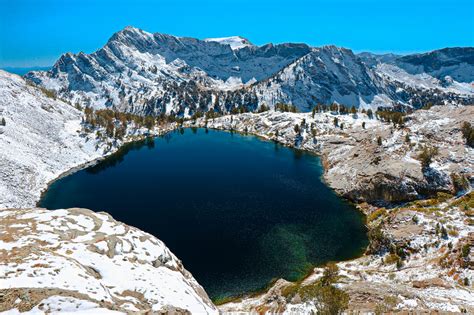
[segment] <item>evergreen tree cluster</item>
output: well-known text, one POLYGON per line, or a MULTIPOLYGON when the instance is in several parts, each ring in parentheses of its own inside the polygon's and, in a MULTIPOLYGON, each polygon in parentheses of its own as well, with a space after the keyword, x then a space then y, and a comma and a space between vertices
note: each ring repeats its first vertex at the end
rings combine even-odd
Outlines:
POLYGON ((298 112, 298 111, 295 105, 290 104, 278 103, 275 106, 275 111, 286 112, 291 112, 295 113, 298 112))
MULTIPOLYGON (((144 102, 143 109, 139 110, 145 115, 158 115, 166 112, 166 104, 173 104, 173 108, 171 112, 177 116, 184 116, 185 110, 192 115, 197 112, 206 112, 211 110, 225 114, 235 114, 243 112, 258 112, 258 99, 255 93, 247 88, 243 88, 238 90, 220 91, 204 89, 195 81, 186 81, 184 82, 169 82, 163 83, 163 94, 143 100, 139 94, 127 96, 128 93, 125 89, 120 96, 131 106, 135 103, 140 102, 144 102)), ((142 93, 147 94, 151 91, 149 87, 143 86, 142 93)))
POLYGON ((382 121, 390 123, 391 121, 396 127, 397 125, 400 127, 404 125, 405 119, 406 114, 402 112, 397 111, 385 110, 379 110, 376 112, 376 116, 382 121))
MULTIPOLYGON (((84 107, 84 123, 92 129, 101 128, 105 129, 105 134, 107 137, 114 138, 121 140, 125 137, 128 126, 132 124, 136 128, 140 128, 144 127, 150 130, 159 124, 169 123, 173 122, 182 123, 184 119, 173 115, 160 115, 156 117, 154 116, 143 116, 115 111, 110 109, 106 109, 94 110, 89 107, 84 107)), ((97 135, 101 135, 100 130, 97 135)))

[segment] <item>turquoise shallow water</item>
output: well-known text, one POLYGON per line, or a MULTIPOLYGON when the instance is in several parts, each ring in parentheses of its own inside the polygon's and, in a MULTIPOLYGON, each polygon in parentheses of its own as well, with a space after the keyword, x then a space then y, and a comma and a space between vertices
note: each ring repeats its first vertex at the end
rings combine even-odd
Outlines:
POLYGON ((317 156, 249 136, 226 132, 200 129, 186 129, 183 134, 175 132, 150 141, 128 145, 118 153, 92 167, 77 172, 53 183, 38 205, 51 209, 70 207, 83 207, 98 211, 107 211, 116 219, 144 230, 160 238, 183 262, 185 266, 204 287, 212 298, 222 298, 260 289, 279 277, 295 280, 305 275, 312 266, 331 261, 348 259, 358 256, 368 243, 362 215, 350 204, 338 196, 321 181, 322 167, 317 156))

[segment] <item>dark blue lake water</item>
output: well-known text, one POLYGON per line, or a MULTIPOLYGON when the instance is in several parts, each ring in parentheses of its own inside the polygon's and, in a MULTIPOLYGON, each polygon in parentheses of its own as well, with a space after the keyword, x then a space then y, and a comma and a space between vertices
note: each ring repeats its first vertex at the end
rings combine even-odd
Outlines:
POLYGON ((99 211, 107 211, 116 219, 151 233, 160 239, 183 261, 184 265, 204 287, 211 297, 215 299, 260 289, 279 277, 295 280, 304 276, 312 266, 331 261, 357 257, 367 245, 366 231, 362 216, 352 205, 340 198, 321 181, 322 169, 320 159, 316 156, 253 137, 219 131, 186 129, 183 134, 177 132, 146 142, 128 145, 123 150, 100 163, 54 182, 40 201, 40 206, 52 209, 72 207, 83 207, 99 211))

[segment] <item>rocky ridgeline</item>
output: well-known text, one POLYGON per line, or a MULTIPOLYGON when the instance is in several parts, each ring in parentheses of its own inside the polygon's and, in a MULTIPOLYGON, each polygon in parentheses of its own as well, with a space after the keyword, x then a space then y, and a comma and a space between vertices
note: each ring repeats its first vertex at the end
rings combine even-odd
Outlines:
POLYGON ((244 45, 239 38, 203 40, 157 33, 153 34, 133 27, 128 27, 112 35, 102 49, 90 54, 63 54, 49 72, 36 71, 28 73, 25 77, 36 84, 53 91, 73 104, 77 103, 96 108, 113 107, 121 111, 139 114, 172 114, 188 116, 209 111, 229 113, 236 109, 243 108, 253 111, 264 105, 272 107, 279 102, 294 104, 301 111, 309 111, 318 103, 327 104, 336 103, 367 108, 399 106, 420 108, 429 102, 439 104, 469 104, 474 102, 474 89, 470 83, 474 80, 471 70, 474 66, 473 51, 454 48, 433 53, 428 57, 414 55, 409 58, 384 58, 370 54, 358 56, 349 49, 332 46, 312 47, 305 44, 288 43, 284 44, 256 46, 246 41, 244 45))
POLYGON ((109 313, 128 313, 141 312, 184 314, 190 312, 198 314, 216 314, 217 310, 203 289, 161 241, 152 236, 137 229, 116 221, 107 213, 98 213, 84 209, 74 209, 49 211, 44 209, 0 210, 0 262, 0 312, 16 308, 20 312, 30 311, 44 312, 79 311, 104 314, 109 313))

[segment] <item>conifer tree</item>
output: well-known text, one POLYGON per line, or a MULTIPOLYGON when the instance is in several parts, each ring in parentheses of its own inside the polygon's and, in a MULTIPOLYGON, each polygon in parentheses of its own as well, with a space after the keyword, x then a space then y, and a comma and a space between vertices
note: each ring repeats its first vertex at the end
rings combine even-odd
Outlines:
POLYGON ((436 156, 438 153, 438 148, 436 147, 430 147, 424 146, 420 154, 418 155, 418 159, 419 159, 422 165, 422 168, 428 168, 430 165, 434 156, 436 156))
POLYGON ((464 138, 465 138, 467 146, 474 147, 474 129, 469 122, 464 122, 462 125, 461 130, 464 138))
POLYGON ((295 133, 300 134, 300 126, 297 124, 295 124, 294 129, 295 133))
POLYGON ((379 135, 377 139, 377 143, 380 147, 382 144, 382 137, 380 136, 379 135))
POLYGON ((367 114, 370 120, 371 119, 373 118, 373 113, 372 109, 368 109, 367 114))
POLYGON ((405 141, 406 143, 410 143, 411 140, 409 135, 408 132, 405 136, 405 141))

